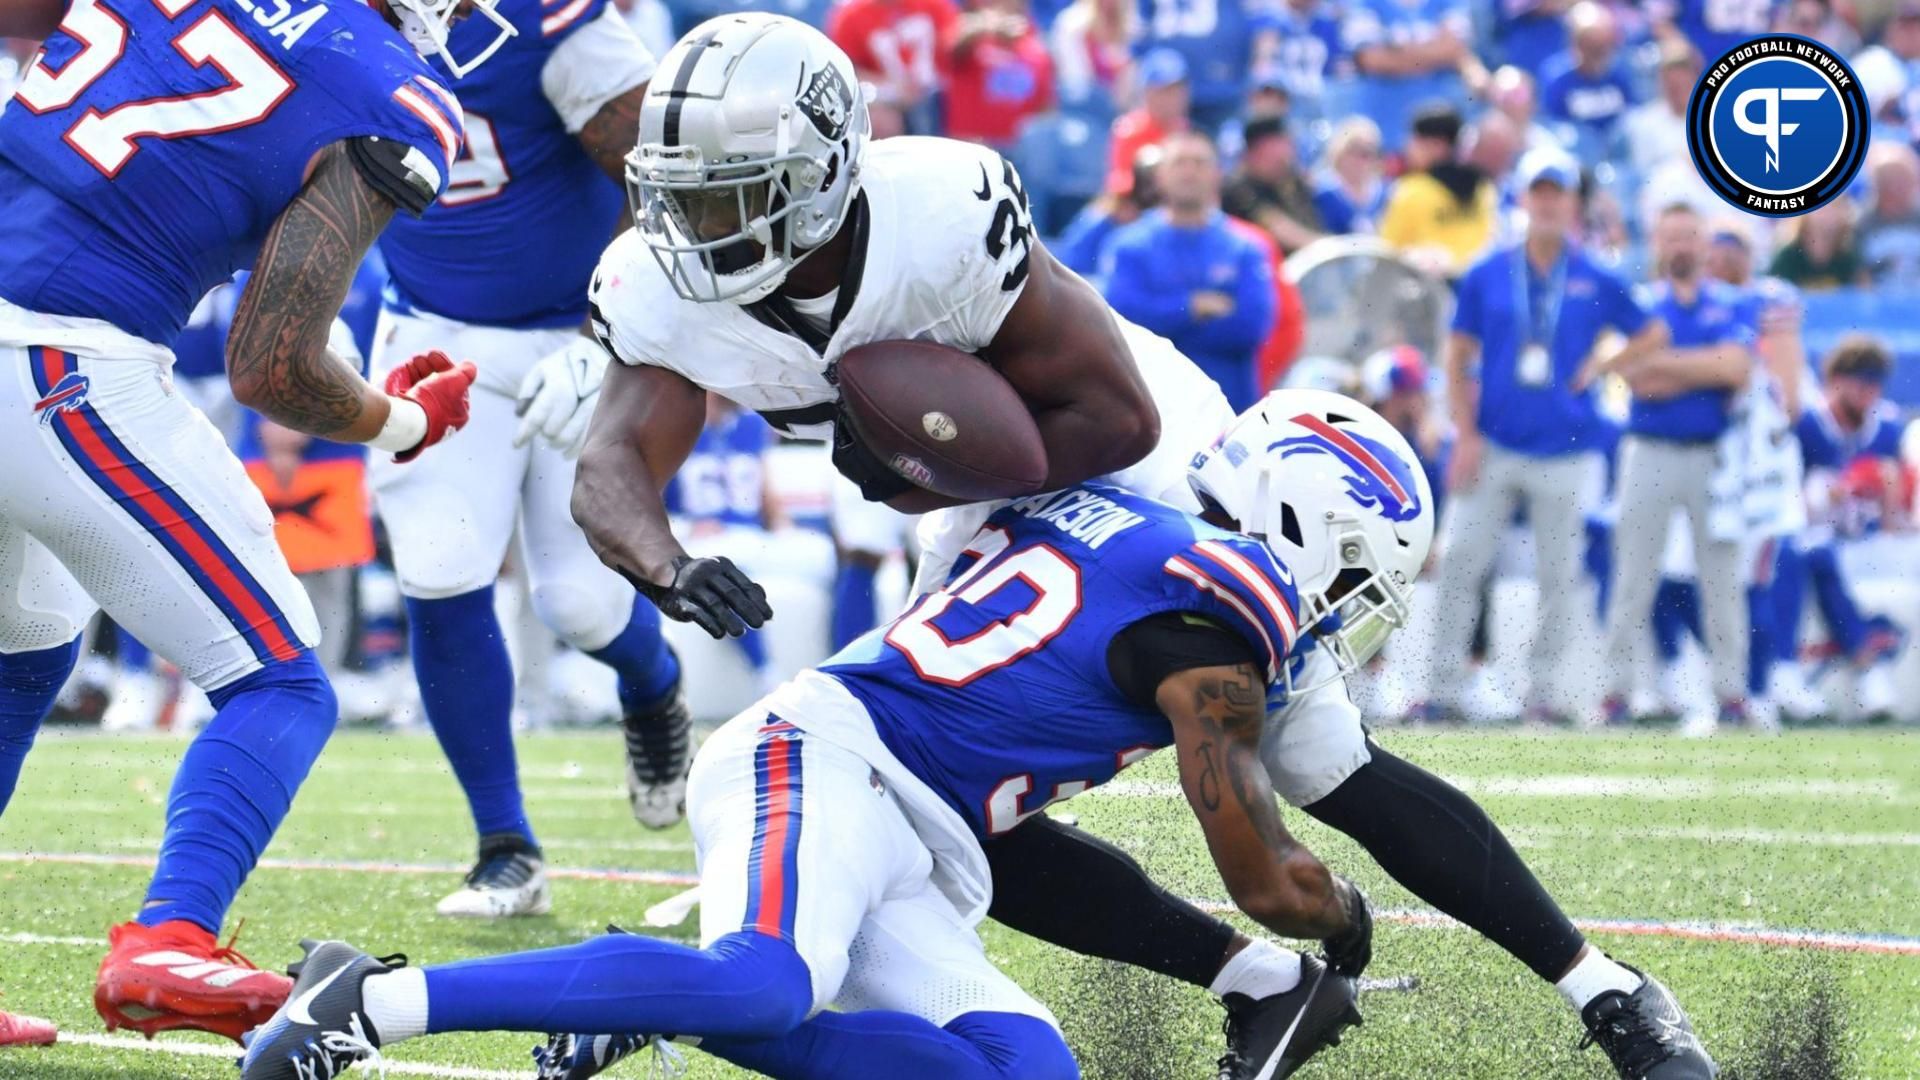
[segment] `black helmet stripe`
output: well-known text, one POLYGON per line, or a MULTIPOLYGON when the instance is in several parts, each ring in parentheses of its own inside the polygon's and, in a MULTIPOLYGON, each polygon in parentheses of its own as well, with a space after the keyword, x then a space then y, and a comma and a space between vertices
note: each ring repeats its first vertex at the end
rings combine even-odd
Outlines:
POLYGON ((720 30, 716 27, 694 42, 683 58, 670 89, 663 121, 662 143, 667 146, 680 146, 681 114, 694 71, 703 55, 720 30))

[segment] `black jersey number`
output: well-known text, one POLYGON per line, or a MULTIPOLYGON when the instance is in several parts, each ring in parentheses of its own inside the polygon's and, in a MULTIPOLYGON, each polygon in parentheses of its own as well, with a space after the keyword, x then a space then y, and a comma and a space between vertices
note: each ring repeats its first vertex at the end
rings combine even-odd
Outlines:
MULTIPOLYGON (((1002 291, 1010 292, 1021 288, 1028 274, 1032 243, 1032 229, 1028 198, 1013 165, 1003 159, 1003 183, 1009 193, 998 200, 985 239, 985 248, 990 257, 998 261, 1011 251, 1018 250, 1018 258, 1001 280, 1002 291)), ((984 201, 993 198, 984 165, 982 167, 982 189, 975 195, 984 201)))

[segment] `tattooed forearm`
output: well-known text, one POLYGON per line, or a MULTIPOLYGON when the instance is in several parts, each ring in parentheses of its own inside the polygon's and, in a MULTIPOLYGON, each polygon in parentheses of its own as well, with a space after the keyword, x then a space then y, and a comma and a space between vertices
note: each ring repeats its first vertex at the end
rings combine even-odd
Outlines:
POLYGON ((618 183, 625 182, 625 159, 637 144, 640 110, 647 86, 643 84, 609 101, 599 109, 580 131, 578 138, 583 149, 607 175, 618 183))
POLYGON ((330 327, 344 300, 356 267, 393 214, 394 204, 368 186, 358 175, 342 143, 323 152, 308 184, 269 231, 235 315, 228 346, 228 373, 237 399, 284 426, 318 436, 340 435, 362 422, 372 391, 358 373, 325 347, 330 327))
POLYGON ((1218 810, 1220 805, 1220 786, 1215 763, 1215 749, 1214 742, 1210 740, 1199 744, 1195 752, 1201 760, 1201 771, 1196 782, 1201 802, 1204 808, 1210 812, 1218 810))
POLYGON ((1198 682, 1194 689, 1193 708, 1197 715, 1210 719, 1222 730, 1243 731, 1249 726, 1257 729, 1264 718, 1265 710, 1264 682, 1251 665, 1241 664, 1232 669, 1229 677, 1209 677, 1198 682))

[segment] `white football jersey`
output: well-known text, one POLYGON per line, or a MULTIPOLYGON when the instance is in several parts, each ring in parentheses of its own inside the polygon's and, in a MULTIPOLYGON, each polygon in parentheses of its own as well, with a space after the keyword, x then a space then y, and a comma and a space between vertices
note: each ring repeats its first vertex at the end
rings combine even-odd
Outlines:
MULTIPOLYGON (((922 340, 976 353, 990 344, 1025 285, 1033 239, 1026 197, 1014 168, 989 148, 944 138, 898 136, 869 144, 861 175, 865 222, 857 208, 843 228, 862 229, 832 309, 838 317, 819 350, 738 304, 693 302, 679 297, 637 233, 629 230, 609 246, 594 277, 591 296, 595 331, 620 362, 662 366, 763 415, 789 437, 828 439, 838 390, 827 379, 828 367, 849 349, 878 340, 922 340)), ((1195 395, 1219 394, 1212 382, 1165 340, 1119 319, 1124 336, 1162 414, 1163 444, 1178 420, 1191 413, 1195 395)), ((1203 434, 1202 443, 1219 432, 1216 426, 1203 434)))

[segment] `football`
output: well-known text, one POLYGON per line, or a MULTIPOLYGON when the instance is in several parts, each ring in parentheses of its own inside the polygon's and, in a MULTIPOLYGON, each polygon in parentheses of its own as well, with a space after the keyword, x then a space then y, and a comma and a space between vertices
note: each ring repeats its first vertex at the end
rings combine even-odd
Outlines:
POLYGON ((974 501, 1015 497, 1039 491, 1047 473, 1047 455, 1036 425, 1014 388, 986 363, 970 353, 935 344, 911 341, 883 341, 855 347, 837 362, 838 385, 859 440, 882 461, 915 486, 946 496, 974 501))

